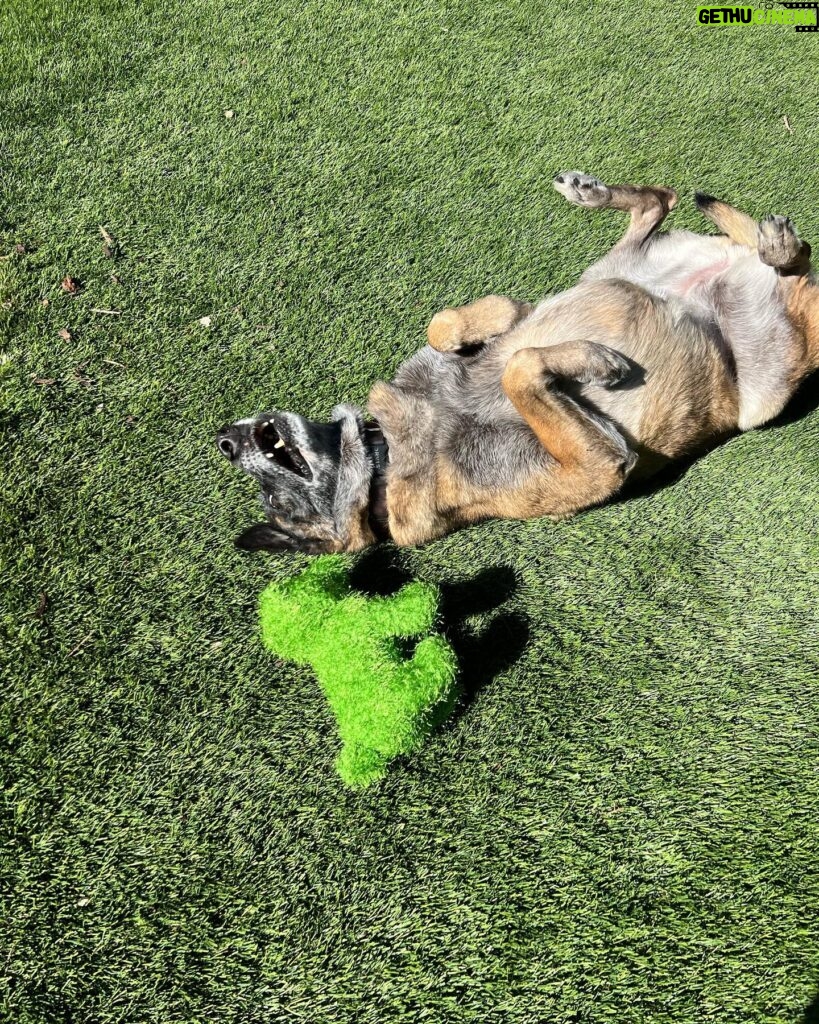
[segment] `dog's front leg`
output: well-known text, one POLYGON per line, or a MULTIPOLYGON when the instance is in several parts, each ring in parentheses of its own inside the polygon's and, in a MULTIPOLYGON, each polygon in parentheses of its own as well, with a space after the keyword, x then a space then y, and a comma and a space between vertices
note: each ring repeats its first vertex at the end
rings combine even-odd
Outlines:
POLYGON ((430 346, 440 352, 468 352, 476 346, 505 333, 534 309, 531 304, 514 300, 504 296, 490 295, 463 306, 445 309, 436 314, 428 326, 427 333, 430 346))
POLYGON ((570 203, 588 209, 598 209, 609 208, 630 213, 629 227, 616 247, 640 246, 653 234, 677 202, 677 194, 673 189, 662 187, 626 185, 607 185, 595 177, 576 171, 562 171, 553 180, 553 185, 570 203))

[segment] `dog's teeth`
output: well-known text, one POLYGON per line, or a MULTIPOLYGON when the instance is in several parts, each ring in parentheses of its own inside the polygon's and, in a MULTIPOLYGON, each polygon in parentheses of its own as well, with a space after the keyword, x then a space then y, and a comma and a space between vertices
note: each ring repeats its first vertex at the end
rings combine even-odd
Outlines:
POLYGON ((284 441, 280 439, 275 443, 274 448, 277 449, 285 447, 284 441))
POLYGON ((265 453, 265 457, 270 460, 272 460, 274 457, 272 453, 265 453))

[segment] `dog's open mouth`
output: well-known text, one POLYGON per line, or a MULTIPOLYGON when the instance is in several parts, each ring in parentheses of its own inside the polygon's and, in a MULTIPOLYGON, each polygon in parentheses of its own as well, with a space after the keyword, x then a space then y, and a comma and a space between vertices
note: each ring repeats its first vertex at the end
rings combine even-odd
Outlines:
POLYGON ((305 479, 312 479, 312 473, 306 461, 297 447, 287 442, 279 432, 272 419, 260 423, 255 430, 255 439, 260 450, 268 460, 273 461, 282 468, 298 475, 305 479))

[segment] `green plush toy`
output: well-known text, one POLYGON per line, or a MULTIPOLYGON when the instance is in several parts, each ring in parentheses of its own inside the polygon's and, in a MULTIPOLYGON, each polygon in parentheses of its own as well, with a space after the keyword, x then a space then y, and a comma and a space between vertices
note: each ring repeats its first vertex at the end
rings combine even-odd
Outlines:
POLYGON ((263 641, 269 649, 288 660, 312 666, 335 715, 343 745, 335 766, 344 783, 353 787, 362 787, 383 777, 391 759, 418 749, 434 728, 450 713, 456 698, 456 658, 445 638, 431 632, 437 614, 439 595, 436 587, 415 582, 389 597, 370 597, 350 590, 345 556, 319 557, 303 574, 283 583, 270 584, 261 595, 260 610, 263 641), (411 658, 403 655, 396 639, 421 637, 411 658))

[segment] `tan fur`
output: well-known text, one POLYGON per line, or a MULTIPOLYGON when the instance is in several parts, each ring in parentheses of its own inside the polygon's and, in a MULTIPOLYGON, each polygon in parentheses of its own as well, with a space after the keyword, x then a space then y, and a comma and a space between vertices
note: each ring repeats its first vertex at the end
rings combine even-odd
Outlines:
MULTIPOLYGON (((503 389, 556 463, 554 467, 505 504, 515 518, 543 514, 558 518, 605 500, 624 483, 628 465, 622 448, 618 446, 558 390, 549 387, 557 377, 574 377, 596 359, 604 359, 603 352, 584 342, 566 342, 549 348, 527 348, 518 350, 508 361, 502 380, 503 389)), ((605 374, 607 367, 602 365, 599 373, 605 374)))
POLYGON ((724 202, 709 196, 697 195, 697 204, 701 213, 709 219, 725 234, 735 243, 755 248, 757 244, 757 223, 753 218, 724 202))
MULTIPOLYGON (((440 483, 435 472, 430 472, 426 464, 415 464, 411 457, 400 461, 393 456, 389 472, 387 496, 390 533, 397 544, 414 545, 442 535, 450 528, 450 520, 445 511, 446 499, 440 493, 440 483)), ((367 407, 381 424, 391 424, 397 433, 410 433, 414 426, 406 421, 403 404, 393 386, 380 380, 371 389, 367 407)))
POLYGON ((628 229, 618 245, 642 244, 653 232, 667 215, 676 205, 678 200, 677 193, 672 189, 656 187, 643 187, 626 185, 610 186, 611 196, 608 207, 631 214, 631 221, 628 229))
POLYGON ((345 542, 340 544, 332 550, 355 552, 361 550, 377 542, 377 540, 368 522, 367 509, 362 509, 358 515, 351 519, 349 531, 345 542))
POLYGON ((640 288, 625 281, 611 280, 577 286, 497 343, 507 357, 524 348, 553 346, 580 337, 586 340, 609 345, 647 369, 646 385, 639 393, 588 387, 584 393, 610 418, 642 455, 654 453, 666 461, 698 448, 707 437, 720 436, 736 427, 737 400, 729 366, 709 338, 689 327, 687 345, 679 345, 681 330, 664 307, 640 288))
POLYGON ((503 296, 489 295, 459 308, 448 308, 441 311, 432 318, 427 330, 429 344, 438 351, 453 351, 462 346, 482 342, 491 337, 504 333, 533 309, 530 304, 516 301, 503 296))
POLYGON ((789 291, 787 303, 788 316, 795 330, 796 341, 798 346, 793 363, 792 386, 796 387, 806 375, 819 369, 819 287, 805 276, 789 280, 786 285, 789 291))

